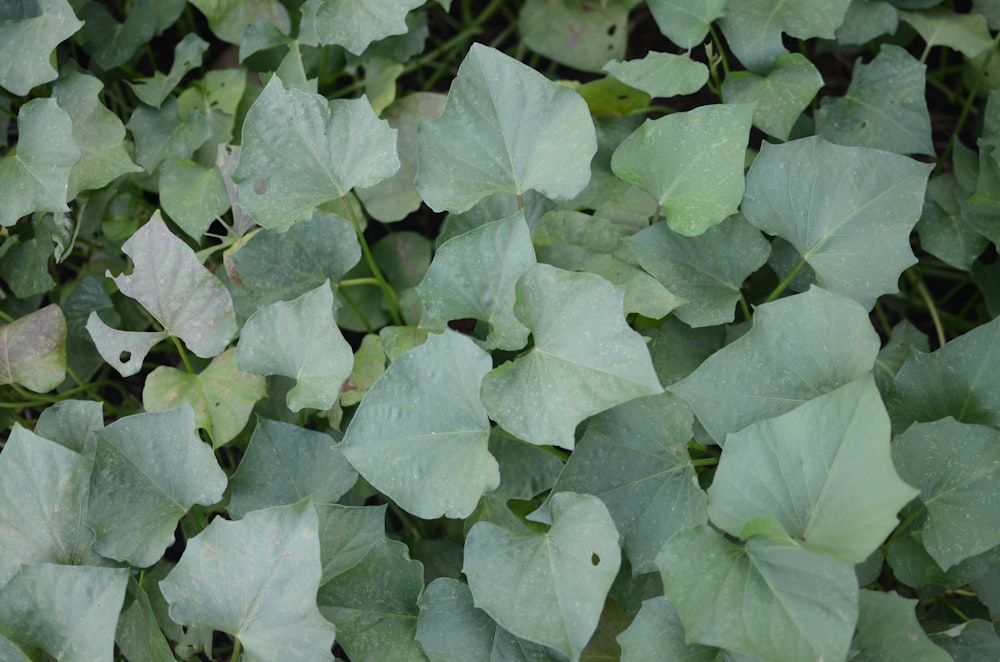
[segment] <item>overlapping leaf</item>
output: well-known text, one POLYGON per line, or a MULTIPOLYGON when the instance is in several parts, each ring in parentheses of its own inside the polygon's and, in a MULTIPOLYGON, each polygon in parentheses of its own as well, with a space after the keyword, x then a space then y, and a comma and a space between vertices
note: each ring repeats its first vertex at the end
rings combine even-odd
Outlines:
POLYGON ((386 506, 349 506, 321 503, 316 505, 319 522, 319 533, 321 552, 321 561, 323 570, 320 585, 324 586, 334 578, 353 568, 361 562, 374 547, 386 539, 384 528, 386 506))
POLYGON ((615 60, 605 65, 602 69, 619 80, 631 86, 644 91, 654 97, 665 97, 692 94, 698 91, 708 81, 709 71, 705 65, 686 56, 656 52, 650 52, 644 58, 625 61, 615 60))
POLYGON ((149 172, 153 171, 165 160, 172 157, 188 159, 211 138, 212 128, 205 113, 198 109, 191 110, 182 115, 176 97, 170 97, 157 109, 146 106, 138 106, 128 120, 126 126, 135 139, 135 161, 149 172))
POLYGON ((251 24, 260 21, 267 22, 286 34, 290 31, 290 22, 287 10, 279 0, 190 0, 191 4, 198 8, 205 16, 213 33, 222 40, 235 45, 240 45, 245 29, 251 24))
POLYGON ((904 11, 898 12, 900 19, 909 24, 919 33, 926 43, 927 50, 936 45, 942 45, 958 50, 968 58, 974 58, 990 47, 992 41, 986 18, 981 12, 958 13, 943 7, 937 7, 921 12, 904 11))
POLYGON ((680 616, 672 602, 661 595, 643 601, 641 608, 628 628, 617 637, 622 649, 621 662, 643 662, 654 659, 673 659, 688 662, 749 662, 750 658, 737 653, 721 650, 715 647, 688 642, 680 616))
POLYGON ((333 44, 342 46, 352 53, 360 55, 371 43, 393 35, 405 34, 408 30, 405 18, 411 10, 423 4, 423 0, 308 0, 302 7, 302 17, 300 29, 305 37, 300 37, 306 44, 333 44))
POLYGON ((526 46, 550 59, 573 68, 585 71, 600 71, 602 66, 611 59, 624 57, 628 38, 628 13, 636 0, 604 0, 597 4, 575 0, 568 0, 564 2, 550 2, 546 0, 527 0, 522 7, 519 16, 519 31, 526 46))
POLYGON ((212 223, 230 209, 230 201, 223 176, 217 168, 204 166, 189 159, 171 158, 163 162, 159 183, 160 189, 160 202, 164 211, 185 232, 194 239, 200 239, 209 228, 212 223))
POLYGON ((50 304, 13 322, 0 326, 0 384, 20 384, 34 391, 41 393, 55 389, 65 378, 67 361, 66 348, 67 327, 65 318, 57 305, 50 304))
POLYGON ((878 662, 891 658, 920 660, 924 662, 947 662, 953 658, 930 640, 918 621, 915 612, 916 600, 907 600, 896 593, 862 590, 859 599, 858 629, 851 646, 858 653, 851 659, 860 662, 878 662))
POLYGON ((83 24, 74 13, 70 3, 66 0, 35 0, 31 2, 6 2, 0 9, 0 86, 19 96, 27 95, 33 87, 56 79, 58 73, 52 63, 54 49, 62 42, 78 31, 83 24))
POLYGON ((703 41, 710 29, 710 25, 728 11, 728 0, 648 0, 649 9, 662 33, 681 48, 690 49, 703 41))
POLYGON ((753 125, 770 135, 786 141, 796 121, 823 85, 822 75, 806 57, 796 52, 779 56, 774 66, 765 76, 746 71, 736 71, 726 76, 722 86, 723 99, 727 103, 754 103, 753 125))

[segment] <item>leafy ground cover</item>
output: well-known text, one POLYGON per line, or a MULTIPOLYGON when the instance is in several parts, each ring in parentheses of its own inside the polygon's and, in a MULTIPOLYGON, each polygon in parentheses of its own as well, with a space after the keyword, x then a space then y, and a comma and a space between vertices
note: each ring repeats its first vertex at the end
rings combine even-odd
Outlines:
POLYGON ((996 0, 563 0, 115 0, 0 0, 0 427, 0 660, 394 660, 1000 660, 1000 269, 995 248, 1000 237, 1000 3, 996 0))

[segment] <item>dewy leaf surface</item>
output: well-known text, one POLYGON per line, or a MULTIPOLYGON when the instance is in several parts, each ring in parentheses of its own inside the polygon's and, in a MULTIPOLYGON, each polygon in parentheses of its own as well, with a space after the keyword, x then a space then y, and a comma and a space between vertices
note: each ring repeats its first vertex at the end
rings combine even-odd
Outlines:
POLYGON ((517 283, 515 313, 534 335, 534 345, 526 354, 491 371, 483 380, 481 398, 491 418, 509 432, 532 443, 573 448, 575 426, 589 416, 638 397, 662 392, 643 338, 626 324, 623 314, 623 291, 597 275, 571 272, 540 264, 525 272, 517 283))
POLYGON ((778 662, 798 662, 802 660, 846 660, 858 615, 858 591, 853 565, 796 546, 790 541, 782 542, 756 538, 742 545, 731 542, 707 525, 680 532, 669 540, 658 557, 666 596, 674 603, 681 617, 688 642, 721 647, 760 659, 778 662))
POLYGON ((754 107, 746 104, 705 105, 690 111, 674 113, 654 120, 647 119, 640 127, 621 143, 612 156, 611 167, 616 175, 650 194, 657 200, 670 227, 679 233, 690 236, 698 235, 736 212, 744 193, 744 163, 754 107))
POLYGON ((238 522, 215 518, 204 531, 189 540, 181 559, 159 587, 169 606, 170 618, 181 624, 209 628, 231 634, 241 642, 247 662, 266 662, 279 659, 331 662, 335 628, 319 612, 316 601, 321 572, 317 513, 309 499, 295 504, 251 512, 238 522))
POLYGON ((36 1, 5 2, 0 27, 0 86, 19 96, 27 95, 34 86, 57 79, 58 73, 52 63, 54 49, 62 42, 78 31, 83 24, 74 13, 73 9, 67 0, 34 0, 36 1))
POLYGON ((551 502, 552 527, 545 533, 514 532, 487 522, 476 523, 471 529, 466 540, 463 571, 466 575, 477 607, 485 611, 502 626, 516 636, 559 650, 573 660, 577 660, 597 626, 607 593, 618 571, 620 560, 618 533, 607 509, 597 497, 567 492, 555 494, 551 502))
POLYGON ((344 456, 366 480, 410 513, 427 520, 443 516, 464 518, 471 514, 483 493, 495 489, 500 482, 497 463, 487 450, 490 426, 486 411, 479 399, 480 382, 491 366, 490 357, 466 337, 451 331, 430 335, 425 343, 393 361, 363 399, 346 432, 342 445, 344 456))
POLYGON ((771 516, 778 520, 789 535, 802 541, 804 547, 854 564, 862 562, 885 540, 898 523, 897 512, 918 493, 896 473, 890 454, 890 422, 871 376, 867 376, 820 396, 781 416, 762 420, 728 436, 724 452, 709 492, 709 514, 714 524, 734 536, 740 536, 744 526, 756 517, 771 516))
POLYGON ((444 112, 440 118, 420 124, 417 140, 418 170, 415 185, 426 203, 436 211, 464 212, 492 193, 508 193, 521 196, 531 189, 553 199, 570 199, 583 190, 590 178, 590 162, 597 149, 596 135, 586 103, 577 93, 549 80, 529 67, 500 52, 477 43, 472 46, 452 84, 444 112))
MULTIPOLYGON (((334 44, 342 46, 352 53, 359 55, 373 42, 394 35, 404 34, 409 30, 405 20, 409 11, 423 4, 423 0, 308 0, 302 7, 302 20, 300 26, 301 33, 317 37, 317 43, 325 45, 334 44)), ((313 41, 306 38, 306 43, 313 41)))
POLYGON ((699 419, 716 442, 724 443, 727 434, 737 431, 753 422, 785 413, 805 402, 859 378, 872 369, 879 347, 879 340, 870 323, 866 311, 851 299, 814 287, 807 292, 760 306, 756 309, 752 328, 748 333, 708 358, 690 375, 669 388, 690 403, 699 419))
POLYGON ((922 529, 922 540, 926 550, 945 572, 962 561, 1000 545, 1000 432, 992 428, 959 422, 949 417, 934 422, 914 424, 894 439, 892 449, 893 457, 903 478, 920 489, 920 500, 926 509, 927 517, 922 529))
POLYGON ((851 297, 870 310, 879 295, 896 291, 900 272, 917 261, 910 248, 909 235, 921 214, 926 181, 932 166, 901 156, 870 148, 838 146, 814 136, 778 145, 764 144, 747 175, 742 211, 750 223, 767 233, 781 237, 793 245, 803 260, 814 270, 818 284, 828 290, 851 297))
POLYGON ((59 386, 65 378, 67 361, 66 343, 67 335, 66 319, 58 305, 50 304, 41 309, 0 327, 0 384, 20 384, 38 393, 45 393, 59 386))
POLYGON ((211 449, 196 435, 194 413, 189 406, 167 412, 135 414, 118 420, 97 432, 98 442, 90 488, 88 523, 97 534, 96 549, 104 556, 142 567, 153 565, 174 541, 174 531, 178 522, 193 504, 211 505, 221 500, 227 484, 227 478, 215 459, 211 449))
POLYGON ((393 175, 399 167, 396 145, 397 131, 376 116, 366 97, 330 101, 319 95, 292 88, 286 89, 279 78, 274 76, 251 107, 244 122, 239 164, 233 176, 239 185, 241 206, 263 227, 283 231, 298 222, 306 220, 319 205, 346 196, 353 188, 371 186, 393 175))

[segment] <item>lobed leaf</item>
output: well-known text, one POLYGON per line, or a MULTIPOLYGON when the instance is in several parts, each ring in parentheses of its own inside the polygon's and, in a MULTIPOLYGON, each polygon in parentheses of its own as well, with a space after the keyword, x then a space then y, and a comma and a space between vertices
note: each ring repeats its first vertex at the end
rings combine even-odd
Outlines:
POLYGON ((80 29, 84 24, 76 16, 70 3, 66 0, 35 0, 31 2, 5 2, 0 12, 0 86, 17 96, 25 96, 36 86, 57 79, 58 73, 52 63, 54 49, 80 29))
POLYGON ((724 79, 721 90, 725 103, 754 104, 753 125, 770 135, 784 141, 788 139, 795 123, 823 85, 822 75, 806 57, 798 53, 787 53, 778 57, 772 69, 765 76, 746 71, 733 72, 724 79))
POLYGON ((915 612, 916 600, 908 600, 896 593, 865 590, 860 590, 858 628, 851 647, 858 652, 852 659, 858 662, 876 662, 892 657, 921 660, 921 662, 947 662, 953 658, 930 640, 918 621, 915 612))
POLYGON ((405 20, 410 11, 423 4, 423 0, 308 0, 301 8, 300 40, 309 45, 338 45, 344 47, 350 52, 360 56, 371 43, 393 35, 403 35, 409 30, 405 20))

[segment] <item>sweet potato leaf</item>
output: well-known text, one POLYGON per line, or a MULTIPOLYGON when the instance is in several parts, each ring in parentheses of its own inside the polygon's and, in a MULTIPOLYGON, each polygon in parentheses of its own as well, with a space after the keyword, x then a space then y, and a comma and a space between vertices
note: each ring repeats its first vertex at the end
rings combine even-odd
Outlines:
POLYGON ((76 16, 70 3, 66 0, 32 0, 21 2, 5 2, 0 11, 0 86, 16 95, 26 95, 36 86, 56 79, 58 74, 52 63, 53 50, 62 42, 78 31, 84 25, 76 16))
POLYGON ((710 29, 710 25, 728 11, 728 0, 648 0, 649 9, 663 34, 681 48, 690 49, 703 41, 710 29))
POLYGON ((795 123, 823 85, 823 77, 814 65, 800 53, 786 53, 777 59, 773 68, 764 76, 747 71, 733 72, 723 81, 722 93, 725 103, 754 103, 753 125, 770 135, 782 140, 787 140, 795 123))
POLYGON ((67 328, 65 318, 57 305, 51 304, 41 309, 0 327, 0 384, 20 384, 36 392, 46 392, 58 386, 65 378, 67 360, 66 351, 67 328))
POLYGON ((393 35, 403 35, 409 30, 405 20, 410 11, 423 4, 423 0, 308 0, 302 7, 301 31, 300 40, 309 45, 338 45, 357 55, 361 55, 371 43, 393 35))

